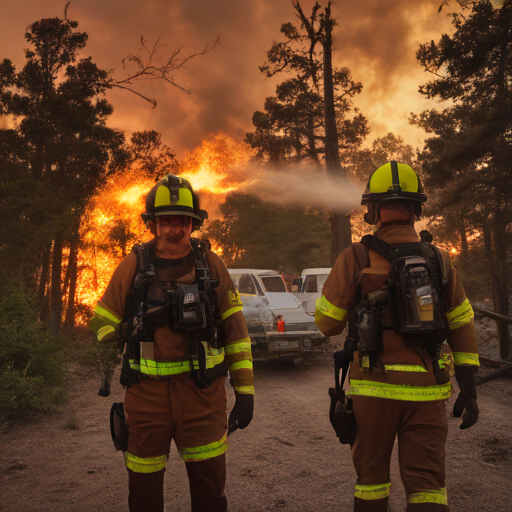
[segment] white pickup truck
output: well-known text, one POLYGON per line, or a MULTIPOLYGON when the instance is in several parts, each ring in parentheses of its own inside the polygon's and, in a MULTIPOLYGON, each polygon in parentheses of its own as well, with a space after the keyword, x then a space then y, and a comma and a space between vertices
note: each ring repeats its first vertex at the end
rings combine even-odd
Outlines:
POLYGON ((243 311, 251 340, 253 353, 256 357, 295 356, 314 345, 318 345, 325 339, 315 326, 314 319, 304 311, 298 299, 291 293, 287 291, 284 279, 277 271, 256 269, 228 269, 232 280, 240 295, 243 306, 243 311), (278 332, 276 320, 278 315, 282 315, 285 323, 285 332, 278 332))
POLYGON ((302 271, 300 282, 299 290, 293 294, 299 301, 304 309, 309 315, 314 316, 316 300, 322 296, 322 290, 325 282, 331 271, 331 268, 307 268, 302 271))

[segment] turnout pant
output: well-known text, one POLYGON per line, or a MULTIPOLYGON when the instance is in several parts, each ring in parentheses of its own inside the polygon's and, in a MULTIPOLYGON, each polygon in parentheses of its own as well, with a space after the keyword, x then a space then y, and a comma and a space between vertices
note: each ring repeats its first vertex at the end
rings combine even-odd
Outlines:
POLYGON ((390 478, 390 461, 395 440, 397 437, 400 473, 407 497, 407 512, 448 512, 445 484, 445 445, 448 429, 445 409, 443 400, 423 402, 404 401, 362 396, 353 396, 353 408, 358 428, 357 436, 352 449, 352 458, 358 477, 355 491, 354 512, 386 512, 391 483, 390 478))
POLYGON ((225 377, 217 378, 209 389, 200 389, 188 375, 181 374, 166 380, 145 380, 127 390, 125 398, 125 410, 129 433, 125 460, 129 477, 129 507, 131 512, 164 512, 163 487, 165 467, 170 451, 170 445, 173 438, 186 466, 191 496, 192 512, 226 512, 227 502, 224 490, 226 475, 225 453, 227 449, 227 429, 225 377))

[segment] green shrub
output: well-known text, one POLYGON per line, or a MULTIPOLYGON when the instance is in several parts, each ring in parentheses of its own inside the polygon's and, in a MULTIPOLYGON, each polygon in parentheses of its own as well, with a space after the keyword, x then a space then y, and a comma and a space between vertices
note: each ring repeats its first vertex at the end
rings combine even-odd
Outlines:
POLYGON ((33 295, 18 286, 9 286, 4 293, 4 297, 0 302, 0 404, 0 421, 11 421, 31 412, 42 411, 47 412, 57 409, 65 400, 64 382, 66 374, 64 356, 65 341, 52 337, 37 319, 37 308, 33 295))

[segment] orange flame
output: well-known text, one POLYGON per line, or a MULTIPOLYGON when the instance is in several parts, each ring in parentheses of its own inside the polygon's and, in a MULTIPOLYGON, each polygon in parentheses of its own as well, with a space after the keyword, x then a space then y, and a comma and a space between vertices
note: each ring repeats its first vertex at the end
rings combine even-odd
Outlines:
POLYGON ((237 141, 226 135, 218 134, 211 139, 202 141, 201 145, 192 151, 186 153, 183 161, 180 166, 180 174, 190 180, 195 190, 218 195, 237 190, 244 186, 248 185, 255 180, 244 177, 243 169, 255 152, 247 143, 237 141))
MULTIPOLYGON (((152 236, 140 218, 140 214, 145 211, 145 196, 154 184, 153 180, 143 176, 135 169, 124 171, 112 178, 102 190, 91 199, 81 229, 82 247, 79 254, 78 266, 79 272, 76 291, 78 304, 92 309, 101 297, 113 272, 122 259, 129 253, 134 244, 148 241, 152 236)), ((209 140, 203 141, 200 146, 186 154, 180 166, 179 174, 189 179, 194 189, 200 192, 202 199, 206 199, 206 205, 211 217, 216 215, 216 207, 224 198, 225 194, 250 184, 253 180, 246 177, 243 171, 244 166, 248 163, 254 152, 247 144, 235 140, 225 135, 217 135, 209 140)), ((211 249, 221 256, 223 249, 214 245, 211 249)))

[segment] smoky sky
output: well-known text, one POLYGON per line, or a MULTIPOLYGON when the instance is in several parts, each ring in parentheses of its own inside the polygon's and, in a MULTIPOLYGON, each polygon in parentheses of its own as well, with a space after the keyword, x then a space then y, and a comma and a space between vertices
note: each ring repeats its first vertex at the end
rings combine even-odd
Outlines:
MULTIPOLYGON (((115 108, 109 124, 130 133, 137 130, 154 129, 161 133, 164 141, 182 157, 185 151, 197 147, 202 139, 221 132, 240 140, 252 129, 251 119, 254 112, 263 108, 265 98, 274 94, 276 84, 285 79, 286 75, 268 81, 259 70, 273 41, 283 41, 280 29, 283 22, 297 22, 291 0, 71 0, 67 17, 79 21, 79 29, 88 33, 89 40, 81 56, 90 56, 97 65, 106 70, 115 69, 116 78, 124 78, 122 59, 138 51, 140 38, 144 37, 149 48, 158 40, 169 47, 162 49, 163 55, 183 43, 183 54, 200 51, 220 37, 220 44, 208 55, 196 58, 173 77, 179 84, 193 92, 189 95, 162 81, 137 83, 137 91, 157 100, 156 108, 127 91, 113 90, 106 95, 115 108)), ((355 100, 355 104, 370 121, 370 141, 391 131, 416 147, 426 135, 406 122, 410 113, 437 106, 418 95, 418 86, 431 78, 416 62, 415 54, 420 43, 438 39, 451 28, 446 9, 438 15, 439 0, 334 0, 332 6, 338 25, 335 31, 335 65, 349 67, 354 80, 362 82, 364 91, 355 100)), ((23 36, 28 25, 42 18, 63 16, 64 0, 0 0, 0 59, 9 58, 20 68, 24 62, 23 48, 28 46, 23 36)), ((311 11, 314 0, 303 0, 301 4, 306 13, 311 11)))

